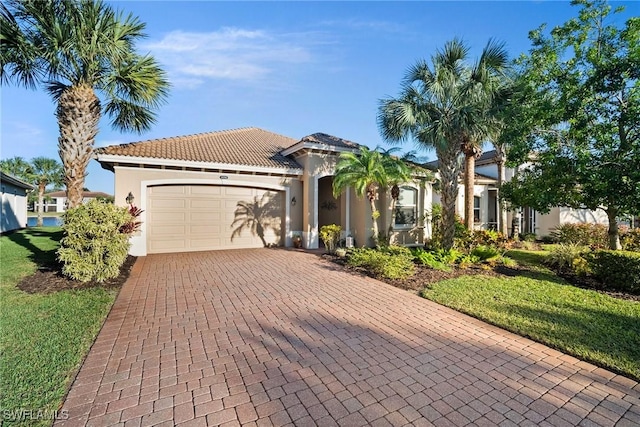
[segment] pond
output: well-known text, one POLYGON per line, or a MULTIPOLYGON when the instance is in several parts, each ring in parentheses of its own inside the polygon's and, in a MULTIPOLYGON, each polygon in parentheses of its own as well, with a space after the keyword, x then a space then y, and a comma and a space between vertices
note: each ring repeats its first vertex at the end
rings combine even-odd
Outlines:
MULTIPOLYGON (((61 217, 44 217, 43 220, 43 226, 61 226, 63 221, 61 217)), ((27 226, 31 227, 35 227, 37 222, 37 217, 28 217, 27 226)))

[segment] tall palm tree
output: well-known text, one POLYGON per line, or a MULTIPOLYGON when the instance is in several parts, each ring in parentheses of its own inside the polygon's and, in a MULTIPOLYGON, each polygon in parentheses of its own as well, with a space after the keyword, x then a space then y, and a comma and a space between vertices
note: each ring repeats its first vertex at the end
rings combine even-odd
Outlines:
POLYGON ((42 85, 57 103, 56 114, 60 132, 58 142, 59 153, 64 167, 64 179, 70 208, 81 204, 87 165, 92 156, 94 143, 102 113, 109 116, 113 127, 119 130, 141 132, 148 129, 155 121, 155 110, 166 98, 169 85, 164 72, 151 56, 136 53, 135 42, 144 37, 145 24, 131 14, 125 15, 99 0, 49 0, 35 1, 7 0, 0 10, 0 61, 2 66, 0 83, 14 83, 29 88, 42 85))
MULTIPOLYGON (((448 42, 431 57, 432 67, 424 61, 419 61, 409 69, 403 81, 399 98, 381 99, 378 115, 378 125, 384 140, 393 143, 402 143, 411 137, 420 148, 435 149, 441 181, 443 248, 452 248, 455 232, 455 205, 458 194, 458 179, 462 170, 461 151, 483 140, 493 120, 488 120, 493 104, 492 97, 498 86, 493 76, 502 66, 506 66, 506 53, 502 45, 490 40, 484 49, 479 61, 472 68, 466 64, 470 49, 458 38, 448 42)), ((469 190, 473 191, 474 168, 467 167, 472 184, 464 186, 469 190)), ((473 223, 473 210, 465 216, 473 223)))
POLYGON ((63 172, 62 167, 58 161, 54 159, 43 157, 37 157, 32 159, 31 163, 32 167, 32 182, 38 187, 38 207, 37 226, 43 226, 44 194, 48 185, 60 185, 63 180, 63 172))
POLYGON ((386 188, 389 182, 383 156, 378 150, 371 150, 366 147, 361 147, 359 153, 347 152, 341 153, 335 172, 333 180, 333 193, 336 198, 348 187, 353 187, 356 195, 360 197, 366 196, 370 204, 373 229, 373 240, 377 246, 379 242, 379 234, 378 219, 380 214, 377 208, 376 203, 379 188, 386 188))

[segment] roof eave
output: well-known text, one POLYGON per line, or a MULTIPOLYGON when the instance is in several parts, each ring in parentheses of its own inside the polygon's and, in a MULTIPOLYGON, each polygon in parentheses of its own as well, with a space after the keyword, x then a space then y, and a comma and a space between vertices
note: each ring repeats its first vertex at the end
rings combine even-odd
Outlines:
POLYGON ((360 149, 356 148, 338 147, 327 144, 319 143, 313 143, 306 141, 301 141, 282 151, 281 154, 285 156, 288 156, 292 154, 305 149, 332 152, 339 153, 346 152, 350 152, 357 153, 360 149))
POLYGON ((171 159, 142 157, 96 153, 94 157, 101 165, 110 164, 112 169, 112 164, 142 164, 158 166, 188 167, 193 168, 220 169, 231 170, 241 172, 257 172, 273 174, 292 175, 303 175, 303 168, 298 168, 257 166, 226 163, 206 162, 171 159))

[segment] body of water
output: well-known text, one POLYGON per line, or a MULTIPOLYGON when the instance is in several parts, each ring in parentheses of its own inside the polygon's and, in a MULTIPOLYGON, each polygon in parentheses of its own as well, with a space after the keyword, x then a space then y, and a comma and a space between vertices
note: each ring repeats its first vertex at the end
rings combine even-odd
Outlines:
MULTIPOLYGON (((43 226, 58 226, 62 225, 62 221, 63 222, 61 217, 44 217, 43 220, 43 226)), ((28 217, 27 226, 32 227, 36 226, 37 221, 37 217, 28 217)))

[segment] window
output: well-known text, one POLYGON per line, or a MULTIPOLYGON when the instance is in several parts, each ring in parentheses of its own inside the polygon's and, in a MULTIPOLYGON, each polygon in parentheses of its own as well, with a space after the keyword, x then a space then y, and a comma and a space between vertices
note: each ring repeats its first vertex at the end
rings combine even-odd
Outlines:
POLYGON ((477 196, 474 196, 474 221, 475 223, 479 223, 481 222, 480 217, 480 204, 481 198, 477 196))
POLYGON ((400 187, 400 193, 395 210, 395 227, 410 227, 416 225, 417 221, 417 205, 418 193, 416 189, 409 187, 400 187))

